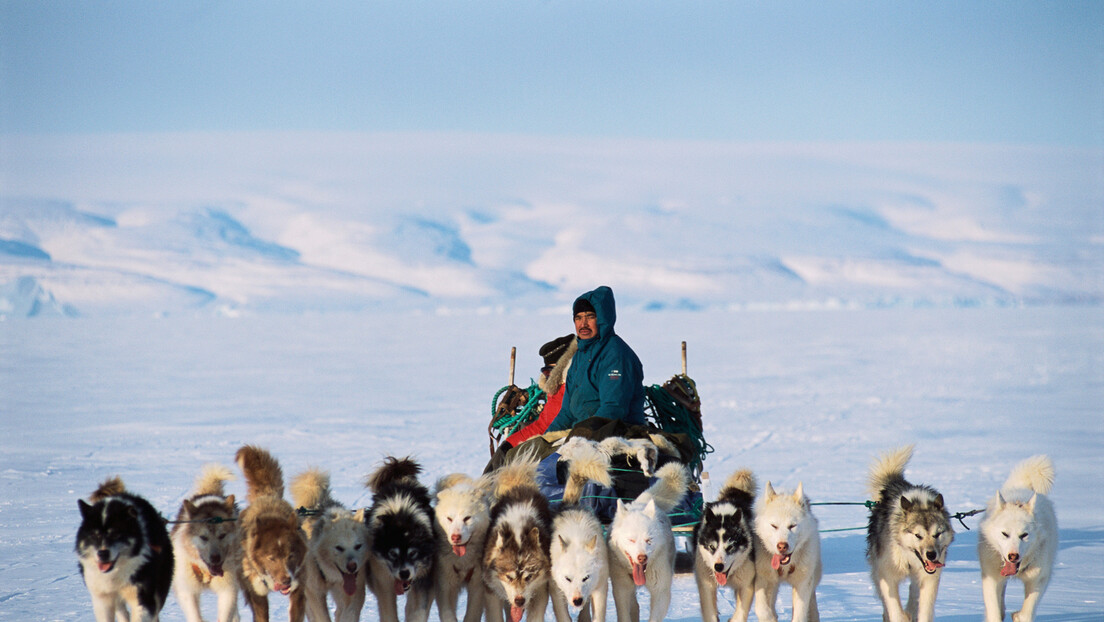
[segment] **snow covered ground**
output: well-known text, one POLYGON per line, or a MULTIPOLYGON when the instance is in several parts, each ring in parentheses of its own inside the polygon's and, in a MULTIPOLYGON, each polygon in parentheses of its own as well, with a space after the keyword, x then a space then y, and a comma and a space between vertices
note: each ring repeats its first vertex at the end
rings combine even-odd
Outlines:
MULTIPOLYGON (((244 442, 267 446, 279 457, 288 477, 311 465, 330 469, 338 498, 353 507, 369 501, 360 481, 386 454, 413 455, 425 465, 427 480, 452 471, 477 473, 488 459, 485 432, 492 394, 507 381, 509 347, 519 347, 519 384, 538 371, 538 345, 570 329, 567 306, 550 305, 547 311, 424 312, 379 310, 354 313, 263 314, 232 318, 199 315, 7 319, 0 332, 0 620, 92 620, 89 598, 81 582, 72 548, 79 517, 76 505, 105 477, 117 474, 167 515, 173 514, 204 462, 232 463, 233 452, 244 442)), ((863 501, 866 467, 877 453, 905 443, 917 443, 908 477, 940 488, 953 512, 982 508, 1015 462, 1039 452, 1051 455, 1057 467, 1054 501, 1062 532, 1055 578, 1038 611, 1045 622, 1094 622, 1104 618, 1104 478, 1100 466, 1104 419, 1104 318, 1098 306, 924 309, 621 311, 617 328, 642 356, 647 382, 661 382, 679 371, 679 341, 688 341, 690 371, 702 395, 707 438, 716 450, 705 464, 716 480, 741 467, 752 467, 761 480, 788 487, 801 481, 814 502, 863 501)), ((822 619, 876 622, 882 618, 864 563, 864 531, 824 533, 824 578, 818 591, 822 619)), ((978 621, 982 607, 975 547, 977 516, 959 528, 937 601, 938 619, 953 622, 978 621)), ((864 508, 817 506, 823 530, 861 527, 867 518, 864 508)), ((700 617, 692 578, 679 576, 669 619, 687 621, 700 617)), ((161 620, 183 620, 172 596, 161 620)), ((286 615, 286 600, 275 596, 276 620, 286 615)), ((379 619, 371 597, 363 619, 379 619)), ((1018 584, 1012 584, 1010 609, 1019 606, 1018 584)), ((787 589, 779 600, 788 614, 787 589)), ((239 480, 230 489, 245 492, 239 480)))

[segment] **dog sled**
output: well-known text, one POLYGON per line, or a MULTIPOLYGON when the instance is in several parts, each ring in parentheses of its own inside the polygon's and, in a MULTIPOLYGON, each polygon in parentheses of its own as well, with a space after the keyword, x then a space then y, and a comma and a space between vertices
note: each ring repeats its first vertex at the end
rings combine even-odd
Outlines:
POLYGON ((493 398, 491 420, 488 426, 489 447, 493 463, 517 452, 525 452, 539 456, 538 483, 554 509, 561 504, 568 476, 568 461, 560 452, 573 438, 580 437, 606 446, 610 457, 611 487, 592 482, 585 484, 579 504, 591 509, 603 524, 608 526, 612 521, 618 501, 630 502, 656 481, 654 472, 668 462, 681 462, 691 475, 690 489, 682 502, 668 513, 675 535, 687 543, 701 517, 703 504, 703 479, 708 482, 708 474, 703 472, 704 460, 713 450, 704 437, 699 395, 694 380, 687 375, 686 343, 682 341, 682 371, 663 383, 645 386, 645 425, 641 426, 595 417, 581 422, 570 430, 538 435, 511 449, 508 454, 498 451, 503 440, 533 421, 540 415, 547 397, 535 381, 526 389, 514 383, 515 348, 511 350, 510 383, 498 391, 493 398))

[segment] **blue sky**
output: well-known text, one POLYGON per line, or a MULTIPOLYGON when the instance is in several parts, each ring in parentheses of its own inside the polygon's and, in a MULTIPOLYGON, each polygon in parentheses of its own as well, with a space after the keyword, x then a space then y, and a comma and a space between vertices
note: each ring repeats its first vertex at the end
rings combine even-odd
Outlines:
POLYGON ((277 130, 464 132, 739 141, 955 141, 1104 146, 1104 2, 698 2, 513 0, 498 2, 58 2, 0 0, 0 134, 277 130))

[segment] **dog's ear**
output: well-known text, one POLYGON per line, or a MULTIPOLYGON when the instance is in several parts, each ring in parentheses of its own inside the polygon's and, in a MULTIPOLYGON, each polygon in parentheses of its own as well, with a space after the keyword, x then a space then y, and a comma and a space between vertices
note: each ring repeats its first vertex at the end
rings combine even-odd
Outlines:
POLYGON ((764 492, 764 498, 769 501, 770 500, 777 496, 775 491, 770 481, 768 479, 764 492))
POLYGON ((86 519, 90 514, 93 507, 82 499, 78 499, 78 505, 82 518, 82 519, 86 519))
POLYGON ((195 515, 197 508, 191 501, 187 499, 183 501, 182 508, 185 516, 190 517, 195 515))
POLYGON ((936 497, 933 503, 936 510, 942 510, 945 506, 943 495, 940 492, 936 497))
POLYGON ((738 522, 742 520, 743 513, 741 508, 734 506, 732 515, 734 520, 738 522))
POLYGON ((793 494, 793 498, 795 502, 799 504, 804 506, 805 502, 805 496, 803 490, 803 483, 799 481, 799 483, 793 494))
POLYGON ((595 552, 598 542, 598 534, 595 534, 586 542, 585 547, 588 552, 595 552))
POLYGON ((998 490, 996 497, 996 505, 998 510, 1003 508, 1007 503, 1002 494, 998 490))
POLYGON ((236 500, 235 495, 231 494, 225 498, 224 503, 225 507, 232 513, 236 511, 236 500))
POLYGON ((645 507, 643 511, 644 515, 650 518, 655 518, 657 508, 654 499, 650 499, 645 507))
POLYGON ((1026 509, 1032 514, 1034 514, 1038 493, 1033 493, 1032 497, 1029 500, 1026 505, 1026 509))
POLYGON ((527 540, 535 547, 540 547, 540 529, 535 526, 531 527, 527 533, 527 540))
POLYGON ((907 497, 902 495, 900 498, 900 505, 903 510, 907 512, 913 508, 914 504, 912 500, 907 497))
POLYGON ((366 523, 366 514, 367 508, 360 508, 355 511, 353 515, 354 520, 362 523, 366 523))
POLYGON ((616 513, 620 513, 624 510, 625 506, 624 502, 619 498, 617 500, 616 513))
POLYGON ((566 550, 568 547, 568 543, 562 535, 557 534, 557 538, 561 550, 566 550))

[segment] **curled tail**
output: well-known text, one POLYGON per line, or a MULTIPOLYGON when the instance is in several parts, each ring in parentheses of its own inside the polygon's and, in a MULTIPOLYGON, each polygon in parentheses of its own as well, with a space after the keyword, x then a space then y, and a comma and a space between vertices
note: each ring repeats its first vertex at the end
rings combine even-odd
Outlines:
POLYGON ((750 469, 740 469, 729 476, 725 481, 719 494, 722 498, 732 491, 742 492, 752 497, 756 495, 758 491, 758 486, 757 481, 753 473, 750 469))
POLYGON ((221 464, 214 463, 210 463, 203 466, 200 474, 196 479, 193 486, 193 494, 197 496, 202 495, 212 495, 226 497, 225 492, 224 483, 234 479, 234 475, 229 468, 221 464))
POLYGON ((289 485, 290 492, 294 506, 309 509, 320 509, 333 505, 330 488, 330 477, 327 471, 316 468, 309 468, 292 479, 289 485))
POLYGON ((106 480, 94 491, 90 497, 91 503, 96 503, 106 498, 119 495, 126 492, 125 485, 119 476, 115 476, 106 480))
POLYGON ((638 497, 635 503, 645 503, 650 499, 654 500, 657 507, 664 512, 670 512, 683 498, 688 490, 690 475, 684 465, 676 462, 671 462, 660 468, 656 473, 657 481, 638 497))
POLYGON ((1014 467, 1004 485, 1004 489, 1025 488, 1037 493, 1048 494, 1053 484, 1055 473, 1053 463, 1047 455, 1036 455, 1022 461, 1014 467))
POLYGON ((875 502, 880 502, 882 492, 890 482, 904 478, 904 471, 913 454, 914 446, 910 444, 882 454, 871 466, 868 481, 868 490, 875 502))
POLYGON ((368 478, 366 484, 374 493, 378 493, 382 488, 389 484, 406 480, 415 480, 422 470, 420 465, 409 457, 399 458, 390 456, 385 459, 384 464, 371 474, 368 478))
POLYGON ((537 487, 536 480, 538 461, 535 455, 525 454, 513 457, 504 465, 494 472, 494 496, 499 499, 512 489, 522 487, 537 487))
POLYGON ((591 444, 578 447, 571 455, 568 472, 568 480, 564 488, 563 502, 565 506, 577 505, 582 495, 583 489, 588 481, 594 481, 604 486, 612 487, 613 483, 609 473, 610 462, 609 456, 599 449, 598 444, 591 444))
POLYGON ((248 490, 247 497, 250 502, 265 496, 283 497, 284 489, 283 483, 282 470, 276 459, 265 449, 251 445, 245 445, 236 452, 236 461, 244 474, 248 490))

